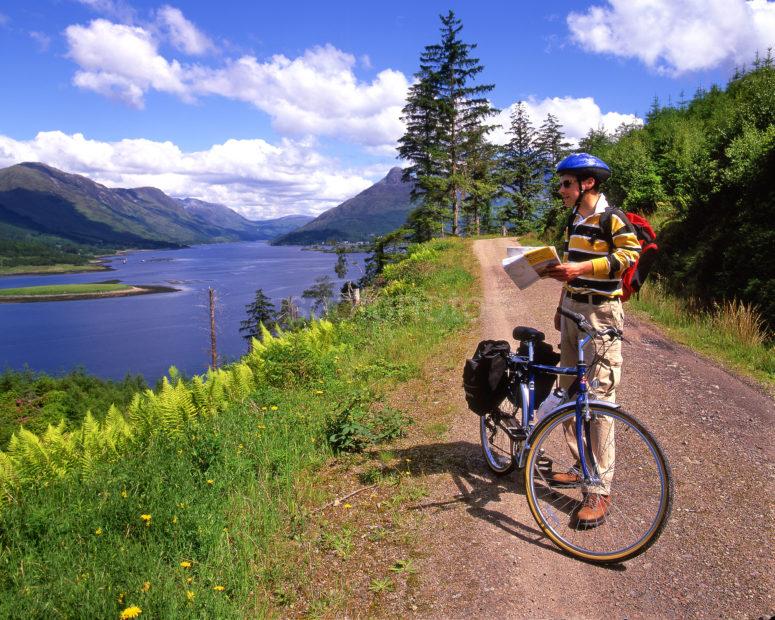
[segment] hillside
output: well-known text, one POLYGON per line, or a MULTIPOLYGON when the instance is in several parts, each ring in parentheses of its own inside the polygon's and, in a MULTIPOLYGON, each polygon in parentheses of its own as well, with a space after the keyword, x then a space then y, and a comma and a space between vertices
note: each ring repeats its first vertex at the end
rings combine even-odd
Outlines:
POLYGON ((275 240, 274 244, 291 245, 302 245, 332 241, 366 241, 402 226, 413 207, 410 194, 412 189, 412 183, 404 183, 401 179, 402 170, 394 166, 383 179, 354 197, 323 213, 312 221, 293 232, 282 236, 275 240))
POLYGON ((295 215, 257 222, 247 219, 225 206, 192 199, 177 200, 156 188, 148 187, 130 189, 108 188, 80 175, 70 174, 41 163, 23 163, 0 170, 0 253, 6 264, 48 264, 54 262, 83 262, 85 256, 116 248, 145 248, 176 247, 196 243, 251 240, 269 240, 288 232, 309 221, 312 217, 295 215))

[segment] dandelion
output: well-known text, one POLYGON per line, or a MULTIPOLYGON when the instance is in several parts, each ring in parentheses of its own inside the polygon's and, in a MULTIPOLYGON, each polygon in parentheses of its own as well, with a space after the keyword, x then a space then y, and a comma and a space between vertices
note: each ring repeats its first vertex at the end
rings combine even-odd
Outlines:
POLYGON ((346 503, 342 506, 346 509, 348 509, 352 508, 352 505, 348 503, 346 503))
POLYGON ((186 592, 187 600, 191 602, 194 600, 195 596, 195 592, 189 590, 187 591, 186 592))
POLYGON ((313 392, 317 395, 322 395, 324 393, 323 390, 316 390, 313 392))
POLYGON ((145 523, 146 527, 150 527, 152 518, 151 514, 142 514, 141 516, 140 514, 140 519, 145 523))
POLYGON ((142 612, 141 608, 137 606, 130 606, 123 610, 120 615, 120 620, 125 620, 137 618, 142 612))
POLYGON ((269 408, 273 411, 277 411, 278 409, 279 408, 275 405, 273 405, 269 408))
POLYGON ((103 531, 101 527, 98 527, 95 531, 95 535, 97 536, 101 536, 103 533, 103 531))
POLYGON ((180 564, 181 567, 186 569, 191 567, 191 565, 192 565, 190 561, 181 561, 180 564))
POLYGON ((222 585, 215 585, 213 588, 214 591, 221 592, 225 590, 225 587, 222 585))
POLYGON ((147 592, 149 591, 151 587, 151 583, 147 581, 145 581, 142 586, 141 589, 142 592, 147 592))
POLYGON ((214 484, 214 480, 212 479, 208 479, 207 482, 208 485, 212 485, 214 484))
POLYGON ((126 489, 122 489, 121 493, 120 494, 122 498, 126 498, 128 497, 128 493, 127 493, 126 489))

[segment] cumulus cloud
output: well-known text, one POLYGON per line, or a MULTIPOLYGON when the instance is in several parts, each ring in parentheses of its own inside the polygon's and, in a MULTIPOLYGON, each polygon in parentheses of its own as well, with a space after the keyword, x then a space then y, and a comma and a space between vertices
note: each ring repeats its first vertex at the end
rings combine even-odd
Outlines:
MULTIPOLYGON (((173 94, 188 102, 202 96, 218 96, 243 101, 269 114, 277 131, 287 135, 333 136, 373 148, 393 147, 403 131, 400 115, 408 88, 408 81, 402 72, 387 69, 379 72, 371 82, 359 81, 355 74, 356 58, 330 45, 315 47, 292 59, 278 54, 263 62, 249 55, 236 59, 228 59, 219 66, 185 65, 174 59, 170 60, 161 55, 157 41, 148 29, 96 19, 87 26, 75 25, 66 28, 69 55, 80 67, 73 80, 78 87, 123 100, 134 107, 143 107, 145 93, 153 90, 173 94)), ((189 53, 198 48, 189 41, 189 53)), ((185 20, 177 9, 170 9, 176 15, 185 20)))
POLYGON ((72 80, 76 86, 107 96, 119 99, 134 107, 142 108, 144 93, 150 89, 175 94, 185 99, 189 98, 184 80, 183 69, 176 60, 169 62, 157 53, 157 45, 148 31, 143 28, 113 23, 103 19, 96 19, 87 26, 71 25, 65 31, 69 49, 68 56, 81 67, 72 80))
POLYGON ((81 174, 110 187, 131 187, 154 186, 175 197, 191 197, 227 205, 249 218, 264 219, 295 213, 317 214, 340 203, 371 185, 376 179, 367 171, 342 170, 332 161, 318 153, 313 142, 306 140, 283 140, 274 145, 262 140, 229 140, 203 151, 185 152, 171 142, 159 142, 142 139, 127 139, 115 142, 93 141, 78 133, 71 135, 56 131, 38 133, 33 140, 22 142, 0 134, 0 168, 26 161, 40 161, 72 173, 81 174))
POLYGON ((172 44, 179 50, 191 55, 202 55, 215 50, 215 45, 207 36, 197 29, 195 25, 187 19, 179 9, 166 5, 158 11, 158 20, 160 25, 167 33, 172 44))
MULTIPOLYGON (((535 129, 538 129, 546 117, 550 113, 558 119, 568 140, 575 144, 588 133, 590 129, 604 128, 607 132, 612 132, 623 123, 628 124, 642 124, 643 120, 632 114, 624 114, 617 112, 610 112, 604 113, 592 97, 575 98, 569 97, 556 97, 539 100, 533 97, 528 97, 524 102, 528 116, 535 129)), ((517 104, 515 103, 504 110, 495 118, 494 123, 502 126, 491 134, 491 140, 497 144, 504 144, 510 139, 506 132, 510 124, 510 115, 517 104)))
POLYGON ((763 53, 775 44, 775 3, 764 0, 685 0, 678 2, 671 0, 608 0, 607 5, 590 7, 585 13, 570 13, 566 20, 574 41, 588 51, 638 59, 654 70, 672 75, 713 68, 726 63, 749 63, 757 51, 763 53))

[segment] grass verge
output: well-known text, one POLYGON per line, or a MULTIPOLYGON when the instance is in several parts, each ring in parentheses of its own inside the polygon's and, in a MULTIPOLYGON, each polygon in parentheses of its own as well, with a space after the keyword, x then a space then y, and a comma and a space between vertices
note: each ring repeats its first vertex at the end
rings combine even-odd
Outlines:
POLYGON ((775 335, 766 332, 762 317, 751 307, 738 302, 728 302, 717 306, 711 311, 696 310, 697 304, 689 300, 682 300, 668 293, 659 281, 649 281, 637 297, 633 297, 629 303, 631 308, 646 315, 666 330, 670 337, 762 383, 770 393, 775 393, 775 335))
MULTIPOLYGON (((258 384, 244 399, 219 394, 224 406, 210 412, 188 412, 185 425, 172 427, 173 432, 128 433, 129 440, 114 446, 113 457, 78 463, 76 469, 51 469, 49 464, 62 456, 45 452, 37 440, 25 437, 23 447, 32 451, 24 469, 16 472, 17 487, 6 486, 0 521, 0 617, 133 617, 262 617, 282 612, 305 581, 303 533, 315 521, 314 509, 330 500, 330 491, 319 484, 325 463, 348 463, 349 453, 395 438, 405 432, 408 414, 385 403, 395 386, 418 376, 426 362, 449 336, 467 327, 478 302, 469 295, 473 277, 464 267, 469 252, 462 241, 441 240, 413 248, 408 258, 386 269, 383 289, 371 293, 371 301, 314 339, 291 335, 272 342, 248 360, 258 384)), ((320 536, 320 544, 345 557, 350 552, 355 532, 340 528, 320 536)), ((338 606, 344 585, 312 599, 305 612, 313 615, 338 606)), ((172 399, 154 400, 159 421, 176 418, 172 399)), ((370 596, 384 596, 391 591, 388 575, 374 575, 370 596)), ((182 380, 173 372, 166 394, 174 396, 182 380)), ((401 493, 414 498, 423 492, 408 485, 401 493)), ((405 557, 394 574, 410 574, 405 557)), ((83 429, 83 442, 96 435, 90 430, 83 429)))

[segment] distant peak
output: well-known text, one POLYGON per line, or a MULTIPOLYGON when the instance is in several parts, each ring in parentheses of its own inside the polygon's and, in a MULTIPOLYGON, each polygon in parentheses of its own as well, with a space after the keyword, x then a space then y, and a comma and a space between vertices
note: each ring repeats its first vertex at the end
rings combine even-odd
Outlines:
POLYGON ((399 167, 392 167, 386 176, 383 180, 387 184, 394 185, 403 184, 402 178, 403 170, 399 167))

